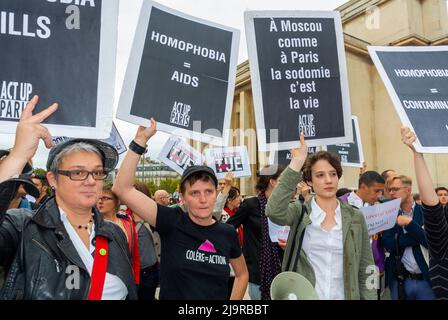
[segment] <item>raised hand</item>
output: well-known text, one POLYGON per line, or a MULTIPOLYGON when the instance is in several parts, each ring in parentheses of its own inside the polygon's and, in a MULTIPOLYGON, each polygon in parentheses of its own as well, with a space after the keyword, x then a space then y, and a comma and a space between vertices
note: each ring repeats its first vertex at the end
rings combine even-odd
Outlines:
POLYGON ((34 96, 28 103, 25 108, 18 123, 16 130, 15 143, 9 155, 2 162, 0 168, 0 183, 10 177, 21 173, 26 164, 29 162, 36 152, 40 138, 44 141, 47 148, 51 148, 53 144, 50 132, 41 123, 50 115, 57 110, 58 105, 55 103, 42 111, 34 115, 32 113, 38 101, 38 96, 34 96))
POLYGON ((367 171, 367 165, 365 161, 362 162, 362 167, 360 169, 359 175, 361 176, 363 174, 367 171))
POLYGON ((142 146, 146 145, 146 144, 151 137, 154 136, 157 131, 157 124, 153 117, 151 117, 150 121, 150 125, 149 127, 139 126, 139 127, 135 136, 135 142, 142 146))
POLYGON ((232 172, 228 172, 227 174, 226 172, 225 178, 225 182, 227 186, 231 187, 233 182, 233 174, 232 172))
POLYGON ((416 137, 415 133, 411 131, 408 127, 402 127, 401 130, 402 142, 406 145, 414 152, 416 152, 415 148, 413 145, 413 144, 416 140, 417 137, 416 137))
POLYGON ((305 162, 306 161, 308 148, 305 141, 304 135, 305 134, 301 133, 300 138, 300 147, 298 148, 291 149, 290 151, 292 158, 290 164, 290 168, 298 172, 300 171, 302 167, 305 162))
POLYGON ((40 112, 34 115, 32 113, 38 102, 39 98, 36 94, 28 103, 23 111, 19 122, 16 129, 15 143, 10 155, 12 157, 18 157, 26 159, 26 161, 30 160, 34 155, 38 147, 39 139, 43 140, 47 148, 51 148, 53 146, 52 137, 48 129, 41 124, 48 117, 58 109, 58 104, 54 103, 40 112))

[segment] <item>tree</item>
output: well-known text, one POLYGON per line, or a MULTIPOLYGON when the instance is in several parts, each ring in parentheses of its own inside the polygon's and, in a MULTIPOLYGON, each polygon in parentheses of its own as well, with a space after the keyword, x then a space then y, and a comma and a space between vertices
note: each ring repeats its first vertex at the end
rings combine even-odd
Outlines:
POLYGON ((161 180, 159 185, 159 189, 161 189, 165 190, 169 193, 171 194, 175 192, 177 189, 180 183, 180 178, 175 179, 171 178, 166 178, 162 180, 161 180))

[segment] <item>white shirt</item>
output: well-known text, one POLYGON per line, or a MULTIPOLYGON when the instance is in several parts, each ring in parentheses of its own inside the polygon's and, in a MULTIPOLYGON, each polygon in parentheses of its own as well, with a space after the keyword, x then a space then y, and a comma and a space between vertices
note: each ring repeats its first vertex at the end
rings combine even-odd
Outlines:
MULTIPOLYGON (((69 221, 63 209, 59 207, 61 219, 68 234, 74 246, 82 260, 90 275, 92 274, 92 271, 94 259, 92 255, 95 251, 95 247, 92 243, 92 241, 95 237, 94 225, 92 226, 92 230, 89 241, 90 245, 89 251, 69 221)), ((105 281, 102 296, 102 300, 124 300, 128 293, 128 291, 124 283, 116 276, 109 273, 106 273, 105 281)))
POLYGON ((324 230, 321 226, 326 214, 318 205, 313 197, 311 204, 311 213, 310 218, 312 223, 306 227, 303 243, 303 248, 314 270, 316 281, 315 289, 318 295, 320 300, 344 300, 343 261, 343 240, 341 214, 341 210, 339 202, 336 209, 335 214, 336 225, 329 231, 324 230))
POLYGON ((347 198, 347 201, 349 204, 358 208, 366 207, 369 206, 369 203, 364 203, 364 201, 354 192, 356 191, 352 191, 347 198))
MULTIPOLYGON (((416 261, 412 250, 412 246, 410 246, 405 248, 403 255, 401 260, 403 264, 407 271, 414 273, 422 273, 416 261)), ((402 215, 412 218, 413 217, 413 213, 415 206, 415 202, 413 202, 412 209, 412 210, 409 214, 402 211, 402 215)), ((407 232, 405 228, 403 226, 403 231, 405 235, 407 232)))

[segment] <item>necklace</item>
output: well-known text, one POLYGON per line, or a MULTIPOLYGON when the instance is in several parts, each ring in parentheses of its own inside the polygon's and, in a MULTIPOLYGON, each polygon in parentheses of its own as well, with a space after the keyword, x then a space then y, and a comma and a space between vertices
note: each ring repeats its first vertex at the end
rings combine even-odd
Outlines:
POLYGON ((87 224, 84 224, 76 225, 70 222, 71 225, 75 227, 79 230, 85 229, 88 232, 89 236, 91 232, 90 231, 90 226, 93 222, 93 214, 92 216, 87 224))

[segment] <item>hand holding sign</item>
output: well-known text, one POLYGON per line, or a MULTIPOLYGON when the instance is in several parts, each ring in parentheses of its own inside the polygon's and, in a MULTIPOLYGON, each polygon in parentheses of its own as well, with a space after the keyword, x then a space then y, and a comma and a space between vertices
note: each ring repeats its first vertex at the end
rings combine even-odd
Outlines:
POLYGON ((414 152, 416 152, 415 148, 413 144, 416 140, 416 136, 414 132, 413 132, 407 127, 402 127, 401 130, 402 142, 406 145, 414 152))
POLYGON ((157 131, 157 124, 155 120, 151 116, 150 122, 150 126, 148 127, 139 126, 135 138, 135 142, 142 146, 142 145, 146 145, 146 144, 151 137, 154 136, 157 131))
POLYGON ((300 135, 300 148, 291 149, 290 151, 291 155, 292 158, 289 166, 295 171, 299 172, 303 166, 305 162, 306 161, 308 148, 305 142, 304 134, 302 132, 300 135))

